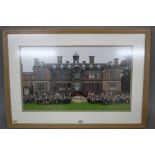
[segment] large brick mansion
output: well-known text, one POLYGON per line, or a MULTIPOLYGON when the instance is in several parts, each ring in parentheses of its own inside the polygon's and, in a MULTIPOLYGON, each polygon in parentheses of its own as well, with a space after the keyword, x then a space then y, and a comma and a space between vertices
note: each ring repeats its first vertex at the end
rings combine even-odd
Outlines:
POLYGON ((66 63, 62 63, 63 56, 57 56, 57 63, 48 63, 40 62, 38 58, 35 58, 34 61, 33 71, 31 72, 22 72, 23 88, 23 94, 25 95, 36 94, 45 93, 58 92, 62 91, 64 92, 68 91, 74 93, 78 92, 83 94, 87 94, 87 92, 91 91, 96 93, 104 91, 105 92, 113 92, 117 93, 121 91, 121 71, 119 67, 118 61, 119 61, 117 58, 112 61, 108 63, 95 63, 95 57, 93 56, 89 56, 89 62, 83 61, 81 64, 79 61, 79 56, 76 52, 73 56, 73 62, 66 61, 66 63))

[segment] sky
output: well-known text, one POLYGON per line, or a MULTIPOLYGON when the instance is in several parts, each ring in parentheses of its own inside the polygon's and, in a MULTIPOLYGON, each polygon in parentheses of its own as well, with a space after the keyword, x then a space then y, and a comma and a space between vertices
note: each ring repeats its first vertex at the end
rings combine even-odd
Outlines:
POLYGON ((63 56, 63 60, 62 58, 63 63, 66 63, 66 61, 70 61, 71 64, 73 61, 73 56, 76 51, 79 55, 79 62, 86 61, 88 64, 89 62, 89 56, 95 56, 95 63, 108 63, 109 61, 113 61, 114 58, 119 58, 119 62, 127 57, 132 55, 132 48, 131 46, 111 47, 107 47, 109 46, 105 47, 22 47, 20 48, 21 56, 21 61, 23 65, 23 72, 32 72, 32 68, 34 64, 34 58, 38 58, 40 62, 41 61, 42 61, 46 63, 57 63, 57 56, 63 56))

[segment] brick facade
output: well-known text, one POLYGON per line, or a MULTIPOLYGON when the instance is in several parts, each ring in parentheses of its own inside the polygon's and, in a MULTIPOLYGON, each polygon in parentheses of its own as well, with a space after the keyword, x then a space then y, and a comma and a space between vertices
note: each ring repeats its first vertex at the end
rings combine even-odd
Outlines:
POLYGON ((93 56, 89 56, 90 61, 87 64, 85 60, 83 63, 79 63, 79 55, 76 53, 73 57, 73 64, 66 60, 66 63, 62 63, 63 56, 58 56, 57 59, 57 63, 53 64, 53 63, 48 64, 50 63, 39 62, 39 60, 35 58, 34 61, 33 72, 23 72, 22 76, 23 80, 23 89, 27 88, 31 90, 29 91, 34 94, 43 93, 48 93, 56 91, 65 91, 80 92, 83 94, 85 94, 90 91, 96 92, 109 91, 116 92, 116 93, 121 91, 121 72, 118 63, 118 59, 114 59, 113 63, 103 64, 105 63, 95 63, 94 59, 96 58, 93 56))

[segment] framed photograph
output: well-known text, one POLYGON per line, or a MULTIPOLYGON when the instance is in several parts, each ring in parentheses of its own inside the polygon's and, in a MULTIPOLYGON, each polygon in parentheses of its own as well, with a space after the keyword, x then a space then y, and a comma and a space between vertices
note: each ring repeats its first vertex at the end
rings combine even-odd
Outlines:
POLYGON ((91 28, 87 27, 81 28, 58 27, 57 28, 6 29, 3 30, 4 66, 4 72, 7 118, 9 128, 145 128, 147 124, 148 95, 149 79, 150 43, 150 29, 106 28, 91 28))

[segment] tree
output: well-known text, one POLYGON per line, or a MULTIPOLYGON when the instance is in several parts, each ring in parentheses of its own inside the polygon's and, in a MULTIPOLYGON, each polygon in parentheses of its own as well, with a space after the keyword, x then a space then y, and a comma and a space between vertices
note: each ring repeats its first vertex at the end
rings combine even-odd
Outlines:
POLYGON ((132 70, 131 63, 132 65, 131 57, 127 57, 124 61, 123 59, 119 66, 121 70, 121 91, 125 93, 130 93, 130 89, 131 77, 131 68, 132 70))

